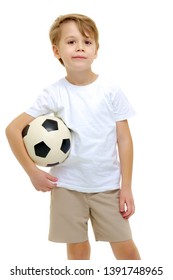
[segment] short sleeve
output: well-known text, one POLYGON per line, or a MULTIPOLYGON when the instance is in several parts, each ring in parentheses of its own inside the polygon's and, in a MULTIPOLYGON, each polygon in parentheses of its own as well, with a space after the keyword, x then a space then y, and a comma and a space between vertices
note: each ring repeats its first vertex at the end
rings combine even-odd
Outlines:
POLYGON ((51 92, 50 92, 45 89, 45 91, 44 89, 40 95, 38 95, 38 96, 34 103, 28 108, 24 111, 28 114, 34 117, 37 117, 41 115, 44 115, 53 113, 55 111, 55 107, 54 102, 52 97, 51 92))
POLYGON ((111 92, 111 101, 112 111, 114 116, 114 120, 116 121, 120 121, 125 120, 133 116, 135 116, 135 111, 127 98, 122 90, 118 87, 119 88, 112 89, 111 92))

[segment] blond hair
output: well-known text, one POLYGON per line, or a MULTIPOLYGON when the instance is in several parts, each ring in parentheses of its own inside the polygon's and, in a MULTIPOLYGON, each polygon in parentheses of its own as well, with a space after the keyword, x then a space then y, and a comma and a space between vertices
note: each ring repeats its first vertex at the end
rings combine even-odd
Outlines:
MULTIPOLYGON (((99 47, 99 35, 97 27, 95 23, 92 19, 87 16, 80 14, 67 14, 65 15, 59 16, 54 22, 51 27, 49 33, 49 37, 52 45, 57 45, 60 39, 61 35, 61 27, 63 23, 71 21, 74 21, 77 25, 81 34, 86 37, 87 37, 86 34, 88 34, 92 37, 94 38, 96 44, 97 50, 99 47)), ((62 59, 59 59, 62 64, 64 64, 63 63, 62 59)))

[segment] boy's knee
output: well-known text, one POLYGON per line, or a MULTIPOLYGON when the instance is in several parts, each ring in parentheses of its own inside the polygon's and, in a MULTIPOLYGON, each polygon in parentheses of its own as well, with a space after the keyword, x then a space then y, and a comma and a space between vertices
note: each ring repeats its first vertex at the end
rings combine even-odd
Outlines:
POLYGON ((68 260, 89 260, 90 258, 90 246, 88 241, 82 243, 68 244, 67 245, 67 250, 68 260))
POLYGON ((128 241, 115 243, 111 243, 111 246, 114 254, 117 259, 122 260, 139 260, 141 259, 137 248, 133 241, 131 240, 128 241))

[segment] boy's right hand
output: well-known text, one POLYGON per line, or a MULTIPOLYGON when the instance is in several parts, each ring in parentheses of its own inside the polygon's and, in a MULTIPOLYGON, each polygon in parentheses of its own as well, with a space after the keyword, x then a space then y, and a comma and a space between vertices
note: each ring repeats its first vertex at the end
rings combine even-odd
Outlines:
POLYGON ((45 192, 50 191, 55 187, 57 186, 57 184, 58 178, 57 178, 46 172, 42 170, 38 169, 39 170, 34 171, 32 175, 29 176, 32 183, 36 190, 39 191, 45 192))

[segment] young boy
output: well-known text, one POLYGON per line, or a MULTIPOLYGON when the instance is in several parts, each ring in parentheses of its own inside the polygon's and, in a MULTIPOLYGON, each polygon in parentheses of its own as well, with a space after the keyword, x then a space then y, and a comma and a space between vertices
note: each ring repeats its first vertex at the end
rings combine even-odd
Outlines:
POLYGON ((99 46, 98 37, 98 31, 94 21, 86 16, 78 14, 69 14, 57 18, 50 29, 50 38, 55 57, 62 63, 66 70, 66 77, 46 88, 31 107, 11 122, 6 129, 7 138, 14 154, 28 175, 36 190, 45 192, 51 191, 50 227, 49 240, 56 242, 62 242, 67 243, 67 255, 69 260, 90 260, 90 245, 88 239, 87 225, 89 218, 92 224, 96 240, 109 242, 116 258, 120 260, 140 260, 138 251, 133 241, 128 220, 135 210, 134 202, 131 187, 133 152, 133 145, 127 119, 134 114, 133 109, 120 89, 103 79, 92 71, 91 66, 97 55, 99 46), (72 134, 72 144, 70 156, 62 164, 52 167, 50 173, 40 170, 29 157, 24 146, 21 134, 24 127, 36 117, 52 113, 60 117, 70 129, 72 134), (116 145, 119 149, 117 154, 116 145))

